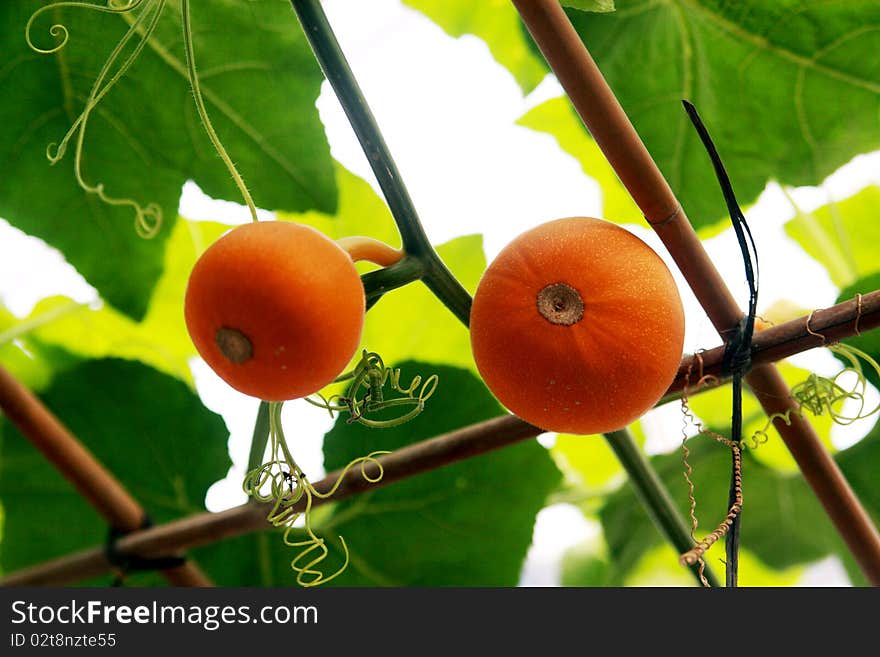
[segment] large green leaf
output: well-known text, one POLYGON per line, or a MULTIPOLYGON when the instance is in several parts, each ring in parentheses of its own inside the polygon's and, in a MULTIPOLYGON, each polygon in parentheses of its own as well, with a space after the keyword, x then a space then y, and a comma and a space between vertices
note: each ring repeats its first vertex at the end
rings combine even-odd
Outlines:
POLYGON ((531 51, 517 12, 511 3, 501 0, 474 2, 470 0, 403 0, 405 4, 425 14, 451 36, 456 37, 469 34, 479 37, 486 42, 495 60, 510 71, 524 92, 530 92, 546 76, 546 70, 542 63, 531 51))
MULTIPOLYGON (((749 450, 745 450, 743 471, 744 501, 740 544, 771 568, 780 569, 815 561, 830 554, 836 554, 849 561, 846 549, 820 503, 801 476, 781 473, 756 461, 749 450)), ((638 503, 630 488, 626 487, 610 496, 600 515, 615 575, 621 580, 627 576, 650 548, 661 543, 662 539, 638 503)), ((689 462, 692 466, 701 536, 709 532, 726 514, 731 459, 729 450, 709 438, 692 442, 689 462)), ((880 427, 876 427, 865 439, 835 456, 843 473, 875 522, 880 518, 880 488, 876 481, 876 467, 880 459, 880 427)), ((651 461, 684 515, 688 513, 688 495, 680 453, 655 456, 651 461)), ((714 566, 723 555, 723 546, 712 548, 707 557, 714 566)), ((864 583, 860 575, 848 564, 854 583, 864 583)))
MULTIPOLYGON (((241 197, 199 123, 185 71, 178 3, 169 2, 155 35, 126 76, 110 91, 89 119, 83 159, 84 178, 93 183, 104 183, 107 195, 161 205, 166 225, 157 240, 143 240, 134 233, 132 210, 107 205, 76 187, 73 171, 73 147, 61 163, 51 168, 45 157, 46 145, 60 140, 81 109, 101 65, 128 26, 123 17, 75 8, 52 10, 36 20, 32 38, 41 48, 54 45, 48 27, 58 22, 69 28, 70 42, 54 56, 32 52, 24 41, 24 27, 30 15, 45 2, 25 0, 0 5, 0 79, 8 93, 0 111, 0 216, 62 250, 70 262, 117 308, 138 319, 144 314, 151 289, 161 273, 163 245, 174 223, 182 183, 192 178, 211 196, 241 201, 241 197)), ((315 207, 331 212, 335 205, 335 189, 327 143, 314 105, 322 78, 288 3, 283 0, 222 1, 192 4, 196 57, 208 110, 219 134, 261 207, 301 210, 315 207)))
MULTIPOLYGON (((42 401, 123 484, 157 523, 204 510, 204 500, 208 486, 225 475, 230 465, 226 446, 228 432, 221 418, 206 409, 185 384, 137 363, 119 360, 90 361, 56 376, 42 401)), ((2 424, 2 453, 0 457, 0 498, 6 513, 0 560, 5 572, 102 543, 108 532, 107 523, 8 421, 2 424)))
MULTIPOLYGON (((551 450, 552 455, 571 486, 582 494, 599 499, 597 494, 610 492, 625 482, 626 474, 620 461, 603 435, 582 435, 558 434, 551 450)), ((639 445, 644 445, 645 437, 641 422, 637 421, 628 428, 639 445)))
POLYGON ((696 226, 709 226, 727 214, 708 158, 679 101, 685 97, 695 104, 708 127, 729 172, 741 204, 752 202, 771 178, 793 185, 814 185, 854 156, 880 147, 877 98, 880 93, 880 61, 874 55, 880 46, 880 32, 865 27, 880 22, 880 5, 872 0, 805 4, 795 0, 773 2, 710 0, 619 0, 615 13, 599 14, 569 10, 568 15, 696 226))
MULTIPOLYGON (((529 441, 435 470, 337 504, 329 521, 333 527, 324 533, 343 536, 351 551, 351 565, 336 582, 346 585, 515 585, 531 538, 534 518, 561 477, 545 449, 533 441, 529 441)), ((339 420, 325 438, 325 468, 330 471, 374 450, 391 450, 501 414, 502 410, 482 383, 467 370, 419 362, 400 363, 405 376, 414 372, 439 374, 439 387, 422 414, 413 421, 393 429, 377 430, 339 420)))
MULTIPOLYGON (((869 186, 848 199, 828 204, 811 213, 798 211, 793 219, 785 224, 785 231, 802 246, 807 253, 825 266, 834 284, 842 287, 852 285, 860 278, 880 270, 880 223, 876 222, 877 211, 880 206, 880 187, 869 186)), ((856 291, 868 292, 873 289, 865 289, 856 291)))
MULTIPOLYGON (((595 587, 621 585, 638 587, 655 586, 692 586, 696 584, 692 574, 678 564, 678 556, 670 545, 664 544, 653 547, 644 554, 624 579, 618 578, 607 558, 602 557, 596 547, 590 544, 576 546, 567 551, 562 560, 561 579, 562 586, 588 586, 595 587)), ((765 565, 748 550, 740 548, 738 586, 751 587, 779 587, 795 585, 803 569, 798 566, 777 570, 765 565)), ((721 572, 723 565, 716 562, 711 564, 717 573, 721 572)))
POLYGON ((518 124, 553 136, 561 148, 577 160, 586 174, 596 180, 600 187, 602 196, 603 218, 618 223, 642 223, 643 215, 622 184, 596 143, 584 129, 582 122, 566 97, 551 99, 529 111, 518 120, 518 124))
MULTIPOLYGON (((439 585, 515 585, 530 541, 534 518, 561 477, 545 450, 534 441, 527 442, 435 470, 316 510, 315 531, 327 540, 332 552, 320 568, 328 574, 342 563, 337 536, 342 536, 350 550, 351 564, 333 584, 363 586, 390 585, 428 586, 439 585)), ((410 361, 400 364, 406 382, 413 373, 438 373, 441 383, 421 417, 394 429, 368 429, 339 420, 325 438, 325 468, 331 471, 376 449, 392 450, 499 414, 503 411, 482 383, 466 370, 410 361)), ((299 551, 283 545, 280 532, 265 531, 207 546, 193 552, 201 565, 219 585, 295 586, 295 574, 289 566, 299 551)))
POLYGON ((604 12, 611 12, 615 10, 615 0, 561 0, 561 4, 564 6, 585 11, 606 13, 604 12))
POLYGON ((22 325, 35 327, 27 334, 30 340, 39 345, 62 348, 67 352, 81 358, 95 358, 116 357, 138 360, 191 384, 192 376, 188 362, 197 352, 187 332, 183 315, 184 295, 190 271, 200 253, 230 227, 213 222, 190 222, 181 218, 177 222, 168 242, 163 272, 154 290, 145 318, 138 323, 106 304, 96 308, 76 304, 63 297, 51 297, 40 301, 22 325))
POLYGON ((42 389, 49 383, 53 370, 53 365, 51 357, 42 346, 21 331, 21 321, 0 304, 0 366, 4 367, 11 375, 30 389, 35 390, 42 389))

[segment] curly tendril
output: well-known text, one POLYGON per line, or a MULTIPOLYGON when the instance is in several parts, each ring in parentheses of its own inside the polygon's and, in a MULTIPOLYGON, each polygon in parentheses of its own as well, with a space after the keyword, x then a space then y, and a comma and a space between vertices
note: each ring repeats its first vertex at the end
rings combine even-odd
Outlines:
MULTIPOLYGON (((113 197, 106 192, 103 183, 89 184, 82 174, 82 153, 88 119, 104 97, 126 73, 140 54, 155 30, 168 0, 108 0, 105 5, 78 1, 55 2, 40 8, 31 15, 25 27, 25 39, 30 48, 40 54, 54 54, 66 46, 70 37, 68 28, 63 23, 54 23, 48 30, 50 35, 56 39, 56 45, 41 49, 33 40, 32 33, 35 22, 48 11, 63 8, 79 8, 120 15, 142 9, 106 60, 92 87, 84 107, 60 142, 47 145, 46 155, 51 164, 55 164, 63 158, 72 139, 76 136, 74 169, 77 183, 85 192, 96 195, 106 205, 130 207, 135 215, 135 230, 141 238, 150 238, 158 234, 163 220, 161 208, 155 203, 142 205, 133 199, 113 197), (111 76, 115 65, 137 34, 139 38, 129 54, 123 58, 111 76)), ((253 220, 257 221, 256 206, 243 180, 213 127, 204 102, 195 62, 189 0, 181 0, 181 15, 187 74, 198 114, 212 144, 232 176, 245 201, 253 220)))
POLYGON ((31 37, 31 30, 34 22, 43 12, 62 7, 78 7, 107 13, 124 14, 145 5, 106 60, 94 82, 84 107, 60 142, 49 144, 46 151, 47 158, 53 166, 64 157, 70 140, 76 135, 74 162, 74 170, 77 183, 85 192, 96 195, 103 203, 112 206, 130 207, 135 215, 135 230, 141 238, 151 238, 159 232, 162 222, 162 210, 156 203, 150 203, 145 206, 130 198, 117 198, 106 193, 104 183, 91 184, 86 181, 82 172, 82 154, 88 119, 103 98, 125 74, 140 54, 156 27, 167 0, 109 0, 106 6, 80 2, 57 2, 43 7, 32 14, 26 26, 25 35, 28 46, 40 54, 50 54, 60 51, 69 41, 69 30, 62 24, 55 24, 49 29, 50 34, 61 40, 53 48, 43 49, 36 46, 31 37), (120 63, 115 73, 111 72, 125 49, 142 29, 142 34, 132 50, 120 63))
POLYGON ((66 7, 87 9, 105 13, 113 13, 118 14, 132 11, 136 9, 144 2, 150 0, 108 0, 107 5, 101 5, 78 1, 61 1, 52 3, 37 10, 30 17, 25 28, 25 38, 28 45, 33 51, 42 54, 51 54, 59 51, 65 47, 69 40, 69 31, 64 24, 57 23, 52 25, 48 31, 51 37, 55 37, 57 41, 56 45, 51 48, 46 49, 36 46, 32 38, 31 33, 35 21, 44 13, 66 7))
MULTIPOLYGON (((689 384, 693 366, 692 360, 685 374, 681 400, 681 406, 683 419, 682 430, 682 462, 684 469, 684 476, 688 489, 690 528, 690 537, 694 544, 693 548, 680 556, 680 564, 688 566, 698 564, 698 575, 703 586, 708 588, 710 584, 705 575, 705 565, 704 554, 715 542, 724 536, 741 510, 742 502, 741 446, 726 437, 705 427, 689 407, 688 396, 691 389, 689 384), (734 456, 736 469, 735 476, 735 485, 736 497, 725 518, 706 538, 697 541, 696 534, 699 522, 696 513, 697 503, 692 475, 693 469, 689 461, 690 453, 687 443, 691 437, 688 432, 690 424, 697 428, 697 435, 707 435, 730 448, 734 456)), ((710 375, 704 375, 702 354, 698 352, 693 356, 700 368, 694 390, 704 386, 718 383, 717 377, 710 375)))
MULTIPOLYGON (((840 356, 849 364, 832 377, 825 377, 812 373, 803 381, 792 387, 791 396, 797 407, 770 415, 765 424, 740 445, 704 426, 691 411, 688 401, 688 393, 710 383, 717 383, 717 378, 703 373, 702 354, 696 353, 694 359, 699 365, 698 381, 692 389, 689 385, 693 362, 689 365, 685 378, 681 401, 683 419, 682 438, 684 477, 688 486, 689 512, 691 523, 691 537, 695 544, 693 548, 680 556, 681 565, 699 564, 699 576, 704 586, 710 586, 704 575, 704 553, 716 542, 725 535, 742 508, 742 462, 741 453, 743 446, 755 449, 769 440, 768 432, 774 421, 779 420, 790 426, 793 416, 804 417, 804 410, 815 416, 828 415, 835 424, 847 425, 880 412, 880 403, 869 409, 866 408, 867 381, 861 362, 867 363, 880 377, 880 364, 868 354, 850 345, 838 343, 825 346, 831 351, 840 356), (692 479, 693 469, 689 462, 690 451, 687 446, 689 424, 696 427, 698 435, 707 435, 730 448, 733 452, 735 465, 734 482, 735 500, 724 519, 708 536, 698 541, 695 536, 697 527, 695 487, 692 479), (849 389, 840 383, 840 378, 855 374, 855 382, 849 389), (855 413, 845 413, 843 407, 847 401, 858 402, 855 413)), ((824 336, 811 330, 807 321, 807 331, 824 340, 824 336)))
POLYGON ((293 459, 283 433, 280 417, 282 402, 270 402, 269 407, 269 430, 270 460, 247 473, 243 483, 244 492, 258 502, 272 504, 266 520, 273 526, 284 530, 283 541, 285 545, 296 548, 303 548, 291 562, 291 569, 297 573, 297 582, 304 587, 316 586, 328 582, 341 574, 349 564, 349 550, 343 538, 339 537, 344 557, 343 565, 328 575, 318 567, 330 554, 324 539, 315 533, 311 525, 311 511, 314 498, 327 499, 334 495, 351 469, 359 466, 361 475, 368 483, 377 483, 383 478, 384 470, 378 456, 389 453, 385 451, 374 451, 366 456, 355 459, 345 466, 333 486, 325 492, 318 491, 308 480, 306 475, 293 459), (304 519, 305 540, 295 540, 291 537, 300 516, 304 519), (368 465, 373 465, 378 473, 371 476, 366 469, 368 465), (297 506, 304 497, 306 502, 303 510, 297 510, 297 506))
POLYGON ((774 420, 781 420, 787 425, 791 426, 793 414, 802 417, 805 410, 815 416, 828 415, 835 424, 846 426, 880 412, 880 403, 868 410, 866 397, 868 384, 862 365, 863 360, 880 376, 880 364, 868 354, 850 345, 838 343, 826 346, 829 350, 845 359, 848 365, 832 377, 825 377, 812 373, 806 379, 792 388, 791 392, 796 408, 772 414, 763 427, 755 432, 751 438, 750 447, 756 447, 769 440, 768 431, 774 420), (845 387, 838 381, 846 375, 855 375, 855 381, 849 389, 845 387), (844 412, 844 404, 848 401, 856 402, 858 408, 853 412, 844 412))
POLYGON ((335 394, 327 398, 316 392, 317 399, 306 397, 306 401, 327 411, 331 414, 345 412, 349 413, 348 423, 358 422, 366 426, 377 428, 385 428, 397 426, 414 418, 424 410, 426 401, 435 393, 440 378, 435 373, 422 382, 422 376, 416 375, 406 388, 401 383, 401 370, 397 368, 387 368, 378 353, 363 350, 361 359, 352 371, 344 374, 337 378, 334 383, 352 380, 345 395, 335 394), (384 420, 371 419, 365 416, 393 407, 409 407, 408 411, 396 418, 384 420), (386 399, 384 389, 386 384, 401 397, 386 399))

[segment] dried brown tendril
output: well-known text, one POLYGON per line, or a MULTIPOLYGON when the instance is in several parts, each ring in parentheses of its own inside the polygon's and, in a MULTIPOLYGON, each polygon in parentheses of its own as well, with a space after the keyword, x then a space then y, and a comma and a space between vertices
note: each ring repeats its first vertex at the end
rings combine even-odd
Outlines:
POLYGON ((719 539, 724 536, 740 511, 742 506, 741 449, 737 444, 722 435, 708 429, 696 417, 688 405, 689 383, 695 360, 699 366, 699 374, 694 390, 704 386, 718 384, 718 378, 712 375, 704 375, 702 353, 697 351, 689 364, 685 374, 681 400, 683 418, 682 433, 682 441, 684 477, 688 486, 689 514, 691 523, 690 536, 696 546, 679 557, 681 563, 688 566, 699 564, 698 575, 704 587, 710 586, 705 574, 704 553, 719 539), (686 444, 689 439, 688 428, 691 423, 697 430, 699 435, 707 435, 730 447, 733 452, 735 461, 735 500, 724 520, 703 540, 696 539, 697 524, 695 486, 692 479, 693 469, 689 462, 690 451, 686 444))

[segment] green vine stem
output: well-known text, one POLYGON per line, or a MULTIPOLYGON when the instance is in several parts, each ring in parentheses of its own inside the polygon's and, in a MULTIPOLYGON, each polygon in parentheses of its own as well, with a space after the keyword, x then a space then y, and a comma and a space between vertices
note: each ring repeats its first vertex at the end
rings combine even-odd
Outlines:
POLYGON ((203 126, 216 151, 226 166, 245 201, 254 222, 258 221, 256 206, 246 185, 214 129, 205 105, 196 68, 189 0, 181 0, 181 17, 187 74, 198 113, 203 126))
POLYGON ((371 307, 387 292, 423 278, 426 272, 425 264, 419 258, 407 255, 395 264, 378 270, 367 273, 361 276, 364 286, 367 306, 371 307))
POLYGON ((325 75, 335 92, 351 124, 375 175, 399 230, 405 253, 424 263, 423 280, 432 292, 466 325, 469 321, 471 297, 450 272, 432 246, 423 228, 411 199, 383 137, 318 0, 290 0, 304 32, 325 75))
POLYGON ((248 461, 247 470, 249 472, 257 468, 263 463, 263 459, 268 442, 270 426, 269 402, 264 401, 260 401, 259 405, 252 438, 248 461))
MULTIPOLYGON (((605 434, 607 442, 626 469, 632 488, 655 525, 680 554, 684 553, 692 549, 693 545, 687 525, 668 492, 655 471, 645 457, 629 430, 625 429, 605 434)), ((713 572, 706 566, 703 573, 710 585, 714 587, 719 586, 719 582, 713 572)), ((688 566, 700 584, 699 564, 688 566)))

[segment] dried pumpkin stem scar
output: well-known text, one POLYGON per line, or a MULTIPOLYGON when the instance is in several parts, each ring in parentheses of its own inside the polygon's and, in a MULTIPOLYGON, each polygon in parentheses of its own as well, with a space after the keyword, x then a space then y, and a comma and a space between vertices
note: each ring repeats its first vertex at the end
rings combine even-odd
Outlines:
POLYGON ((227 359, 233 363, 240 364, 245 362, 252 358, 253 354, 253 347, 249 338, 239 330, 233 328, 223 327, 218 329, 215 335, 215 341, 220 350, 227 359))
POLYGON ((584 314, 584 302, 578 291, 565 283, 556 283, 544 287, 537 295, 536 300, 538 312, 550 323, 565 326, 570 326, 580 321, 584 314))

